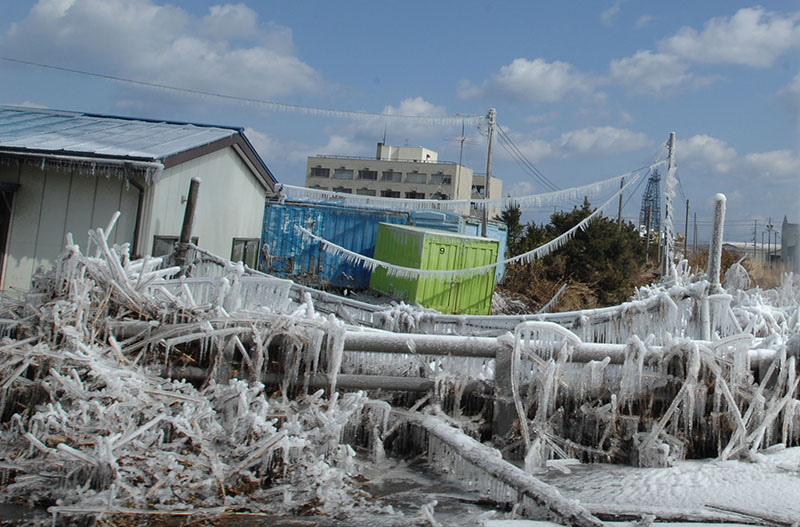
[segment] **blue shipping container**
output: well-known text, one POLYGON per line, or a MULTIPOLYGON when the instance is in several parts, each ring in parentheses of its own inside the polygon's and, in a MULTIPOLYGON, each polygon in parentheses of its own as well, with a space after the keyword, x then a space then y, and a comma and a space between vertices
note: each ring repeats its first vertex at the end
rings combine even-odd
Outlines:
POLYGON ((375 209, 358 209, 341 205, 268 201, 266 205, 262 235, 262 248, 259 260, 259 270, 281 277, 293 279, 303 284, 324 287, 331 286, 355 289, 368 289, 371 272, 356 262, 348 262, 344 257, 330 254, 325 251, 321 243, 304 235, 294 226, 299 225, 328 241, 364 256, 373 257, 379 222, 404 225, 410 224, 409 212, 404 212, 375 209))
MULTIPOLYGON (((506 259, 507 236, 507 227, 504 223, 490 219, 487 226, 487 238, 493 239, 499 241, 498 261, 502 261, 506 259)), ((482 221, 476 218, 467 218, 462 224, 462 228, 459 233, 473 236, 481 236, 482 228, 482 221)), ((503 278, 505 270, 505 265, 499 265, 496 269, 495 283, 498 283, 503 278)))
POLYGON ((464 220, 461 215, 450 211, 426 210, 413 210, 411 213, 411 225, 425 229, 433 229, 446 231, 456 233, 463 233, 462 231, 464 220))

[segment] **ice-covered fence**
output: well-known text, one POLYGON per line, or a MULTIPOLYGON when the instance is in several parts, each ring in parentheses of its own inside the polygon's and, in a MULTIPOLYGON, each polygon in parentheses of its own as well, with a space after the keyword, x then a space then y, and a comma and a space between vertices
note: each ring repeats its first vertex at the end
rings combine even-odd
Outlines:
POLYGON ((234 271, 217 278, 198 278, 190 277, 161 281, 150 286, 148 290, 151 295, 168 299, 181 298, 189 307, 202 307, 221 306, 231 313, 243 310, 248 311, 267 309, 275 313, 287 313, 293 308, 290 296, 292 282, 278 278, 243 275, 234 271))
POLYGON ((648 297, 605 308, 568 312, 519 315, 491 315, 483 316, 449 315, 428 311, 394 308, 373 315, 374 326, 396 331, 436 334, 449 334, 487 336, 494 336, 511 331, 520 323, 528 321, 543 321, 556 323, 574 332, 585 342, 612 343, 626 343, 633 335, 643 339, 653 336, 654 342, 661 344, 676 336, 691 338, 709 338, 713 332, 720 337, 726 337, 739 331, 727 305, 708 306, 708 283, 700 282, 689 286, 676 286, 655 292, 648 297))
POLYGON ((526 465, 541 466, 552 457, 567 457, 569 452, 594 459, 625 461, 650 465, 668 463, 685 455, 720 455, 728 440, 738 444, 736 450, 758 449, 761 439, 771 445, 778 437, 787 442, 796 441, 800 408, 796 402, 795 359, 771 340, 743 334, 713 341, 677 338, 658 346, 633 338, 628 344, 586 343, 563 327, 549 322, 531 321, 518 325, 514 336, 478 337, 351 330, 345 333, 339 372, 353 382, 367 375, 376 377, 370 386, 387 390, 424 390, 432 388, 455 399, 480 386, 493 403, 493 433, 503 437, 516 421, 527 424, 521 428, 526 465), (776 394, 772 418, 757 410, 766 390, 776 394), (665 457, 665 444, 671 444, 670 458, 665 457), (738 439, 730 435, 730 430, 740 430, 738 439))
MULTIPOLYGON (((333 314, 347 323, 398 332, 452 335, 495 336, 512 331, 520 323, 527 321, 544 321, 556 323, 574 332, 585 342, 625 344, 633 335, 641 339, 650 338, 660 345, 675 336, 708 340, 714 335, 724 338, 740 330, 725 298, 709 295, 710 282, 702 280, 692 283, 682 279, 683 284, 662 285, 645 288, 639 298, 617 306, 572 312, 519 315, 448 315, 407 305, 385 306, 371 304, 295 284, 291 285, 288 294, 295 305, 301 305, 306 295, 310 294, 319 313, 333 314)), ((190 267, 192 276, 198 278, 223 276, 230 271, 231 263, 199 248, 193 247, 194 260, 190 267)), ((242 266, 242 275, 249 277, 268 276, 242 266)))

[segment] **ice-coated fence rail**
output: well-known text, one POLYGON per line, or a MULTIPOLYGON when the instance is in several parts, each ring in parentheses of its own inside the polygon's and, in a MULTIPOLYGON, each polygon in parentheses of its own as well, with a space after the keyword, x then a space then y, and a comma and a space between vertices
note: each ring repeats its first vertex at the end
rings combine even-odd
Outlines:
MULTIPOLYGON (((641 298, 617 306, 572 312, 519 315, 449 315, 405 305, 383 306, 368 303, 291 283, 287 295, 297 305, 302 304, 306 294, 311 295, 318 312, 332 314, 351 324, 399 332, 450 335, 497 336, 513 331, 518 324, 527 321, 542 321, 553 322, 571 330, 586 342, 611 343, 624 344, 632 337, 650 338, 653 343, 662 344, 675 336, 708 340, 713 335, 723 338, 741 331, 736 316, 731 312, 729 296, 708 294, 712 285, 706 280, 687 285, 657 286, 641 298)), ((204 279, 209 281, 208 288, 230 271, 231 263, 195 248, 195 261, 192 272, 197 282, 189 287, 201 288, 204 279)), ((242 278, 268 277, 260 272, 241 267, 242 278)))

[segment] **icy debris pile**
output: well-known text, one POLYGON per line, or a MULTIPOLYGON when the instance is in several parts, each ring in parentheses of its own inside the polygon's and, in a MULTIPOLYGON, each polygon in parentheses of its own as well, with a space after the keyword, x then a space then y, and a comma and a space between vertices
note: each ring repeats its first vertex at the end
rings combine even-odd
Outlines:
POLYGON ((315 314, 310 302, 293 313, 279 314, 262 305, 245 317, 239 309, 242 281, 235 276, 205 301, 185 283, 176 288, 167 278, 176 268, 160 269, 160 259, 129 260, 127 245, 110 247, 106 240, 113 223, 90 234, 96 255, 87 257, 70 241, 52 273, 38 279, 36 292, 24 303, 6 303, 0 316, 5 337, 0 345, 0 376, 2 420, 0 438, 0 500, 55 505, 53 513, 103 512, 128 507, 168 511, 211 508, 339 515, 378 508, 359 490, 354 450, 343 441, 347 428, 371 412, 361 412, 370 402, 361 392, 324 400, 321 392, 306 396, 269 398, 260 380, 274 360, 299 354, 318 354, 329 321, 315 314), (160 374, 178 364, 203 373, 196 384, 163 378, 160 374), (232 370, 238 368, 243 380, 235 379, 232 370))

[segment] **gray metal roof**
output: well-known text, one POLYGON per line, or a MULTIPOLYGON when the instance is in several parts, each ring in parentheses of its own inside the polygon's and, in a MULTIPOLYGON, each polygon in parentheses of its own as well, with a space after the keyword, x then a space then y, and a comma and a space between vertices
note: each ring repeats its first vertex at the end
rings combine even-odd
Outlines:
POLYGON ((44 152, 56 154, 109 157, 156 161, 162 161, 167 158, 241 133, 241 129, 195 124, 137 119, 35 108, 0 106, 0 148, 34 152, 44 152))

